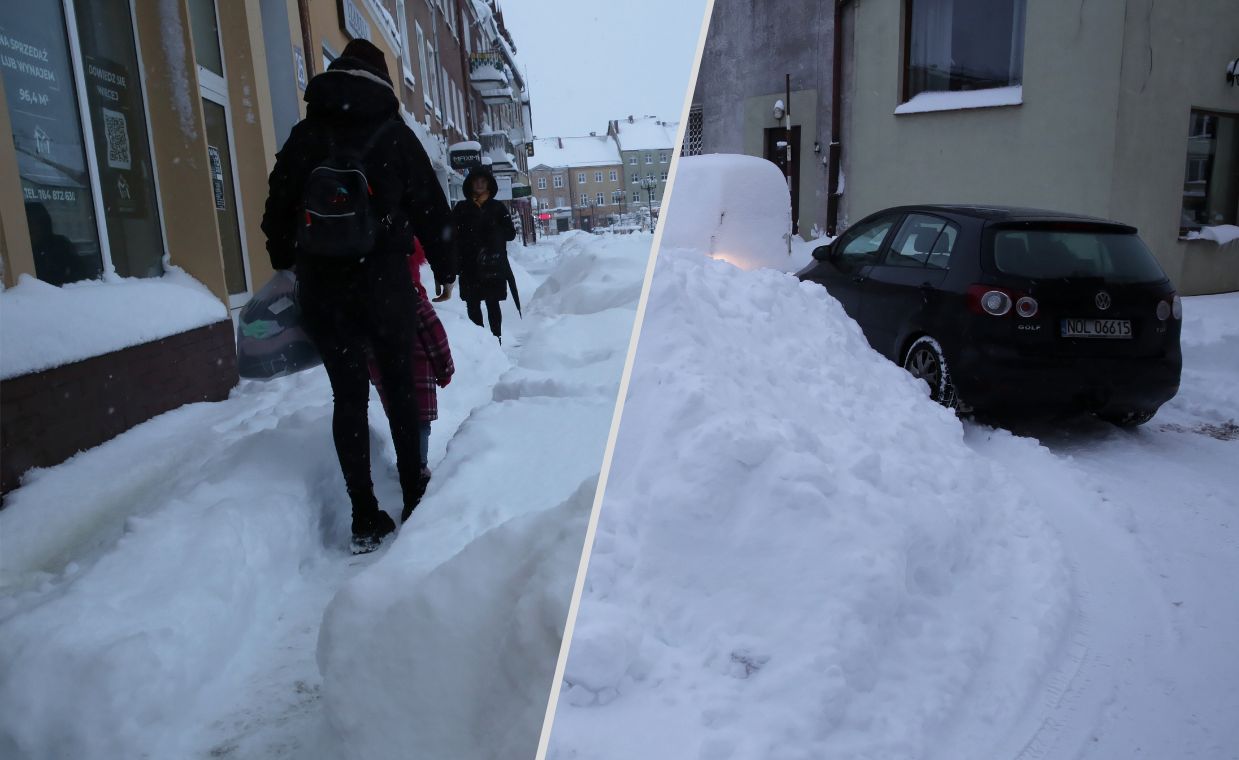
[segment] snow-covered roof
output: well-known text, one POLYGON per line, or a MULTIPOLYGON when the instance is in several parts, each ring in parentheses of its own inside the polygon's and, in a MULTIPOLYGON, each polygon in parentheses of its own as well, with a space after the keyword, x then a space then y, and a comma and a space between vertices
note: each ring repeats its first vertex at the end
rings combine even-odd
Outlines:
POLYGON ((618 120, 617 128, 619 145, 621 151, 644 150, 669 150, 675 148, 678 122, 663 122, 651 116, 634 119, 631 123, 625 119, 618 120))
POLYGON ((534 140, 534 154, 530 161, 530 165, 543 165, 555 168, 569 168, 618 164, 622 163, 618 147, 608 135, 594 136, 554 138, 540 138, 534 140))

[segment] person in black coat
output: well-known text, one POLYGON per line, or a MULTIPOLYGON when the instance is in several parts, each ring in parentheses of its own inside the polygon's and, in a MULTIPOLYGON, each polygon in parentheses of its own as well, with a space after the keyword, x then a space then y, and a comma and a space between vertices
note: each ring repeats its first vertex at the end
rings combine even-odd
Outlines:
POLYGON ((326 71, 314 77, 306 89, 307 117, 295 126, 279 154, 269 180, 269 195, 262 224, 272 265, 278 270, 295 267, 305 330, 321 353, 334 395, 333 438, 351 503, 354 551, 372 550, 383 536, 394 530, 394 521, 378 507, 371 478, 368 421, 369 381, 366 350, 371 349, 388 395, 388 412, 406 508, 420 498, 420 444, 411 352, 416 333, 416 293, 407 266, 415 234, 421 241, 432 268, 438 294, 454 281, 456 273, 448 203, 421 142, 399 116, 399 105, 382 51, 365 40, 352 40, 326 71), (369 208, 377 228, 373 246, 365 255, 315 255, 298 246, 298 229, 310 219, 303 197, 308 176, 323 160, 346 151, 359 157, 370 188, 369 208))
POLYGON ((503 204, 495 198, 498 188, 493 174, 485 168, 474 168, 466 178, 464 187, 467 198, 457 202, 452 212, 456 238, 456 247, 460 268, 460 297, 466 304, 469 317, 477 326, 484 326, 481 306, 485 301, 491 333, 501 341, 502 316, 500 302, 506 299, 509 282, 513 285, 514 297, 519 299, 510 265, 507 258, 506 243, 514 239, 516 234, 509 212, 503 204))

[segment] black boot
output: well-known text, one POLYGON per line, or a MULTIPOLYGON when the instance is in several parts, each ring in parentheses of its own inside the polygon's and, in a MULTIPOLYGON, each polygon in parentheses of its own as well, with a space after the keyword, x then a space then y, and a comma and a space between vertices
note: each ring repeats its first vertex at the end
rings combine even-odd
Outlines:
POLYGON ((430 469, 422 468, 412 489, 404 497, 404 506, 402 511, 401 522, 406 522, 424 495, 431 477, 430 469))
POLYGON ((379 508, 372 495, 369 499, 359 500, 364 503, 355 503, 353 509, 351 550, 354 555, 372 552, 378 548, 383 538, 395 531, 395 524, 390 516, 379 508))

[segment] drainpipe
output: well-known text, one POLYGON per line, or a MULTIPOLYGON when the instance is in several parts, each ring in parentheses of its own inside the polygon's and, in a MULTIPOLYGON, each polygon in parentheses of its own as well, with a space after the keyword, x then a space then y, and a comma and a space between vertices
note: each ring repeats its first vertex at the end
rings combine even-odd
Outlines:
POLYGON ((310 0, 298 0, 298 7, 304 52, 305 65, 307 72, 307 81, 315 75, 315 62, 317 54, 313 41, 309 4, 310 0))
POLYGON ((462 8, 457 0, 449 0, 457 18, 457 28, 459 32, 459 38, 457 44, 462 72, 464 80, 462 86, 462 97, 465 111, 462 115, 466 123, 460 126, 460 131, 466 140, 474 140, 476 135, 475 118, 472 106, 472 88, 470 64, 466 53, 465 36, 472 33, 472 25, 466 23, 466 18, 462 8))
POLYGON ((828 150, 829 176, 828 185, 827 235, 837 236, 838 213, 840 200, 839 185, 841 150, 841 106, 843 83, 843 10, 847 0, 836 0, 834 10, 831 127, 831 140, 828 150))

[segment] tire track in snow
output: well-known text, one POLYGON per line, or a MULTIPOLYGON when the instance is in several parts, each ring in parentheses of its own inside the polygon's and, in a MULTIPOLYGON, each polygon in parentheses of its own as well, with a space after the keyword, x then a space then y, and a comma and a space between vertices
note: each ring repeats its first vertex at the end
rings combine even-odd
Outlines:
POLYGON ((976 757, 1007 757, 1017 760, 1091 757, 1114 704, 1155 687, 1155 678, 1135 665, 1173 658, 1172 636, 1164 599, 1157 591, 1134 540, 1120 527, 1109 523, 1115 506, 1107 497, 1103 479, 1087 471, 1069 455, 1058 453, 1036 441, 973 423, 965 423, 965 439, 976 452, 1005 469, 1031 493, 1060 537, 1071 561, 1074 588, 1072 618, 1068 635, 1041 687, 1036 711, 1019 722, 994 753, 976 757))

